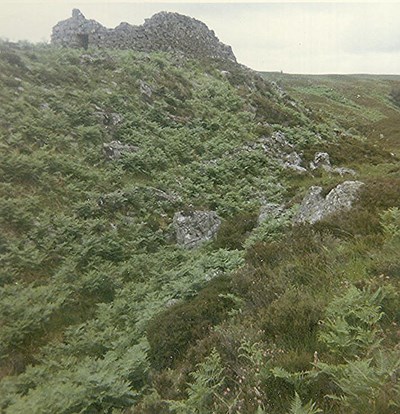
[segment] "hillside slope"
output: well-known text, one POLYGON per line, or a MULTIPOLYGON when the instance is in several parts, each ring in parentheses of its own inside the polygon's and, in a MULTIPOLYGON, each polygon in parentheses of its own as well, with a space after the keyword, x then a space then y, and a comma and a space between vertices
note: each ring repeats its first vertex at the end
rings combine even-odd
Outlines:
MULTIPOLYGON (((90 49, 86 51, 1 42, 0 46, 1 227, 0 314, 0 410, 5 413, 250 413, 317 412, 314 405, 329 413, 392 413, 400 407, 398 376, 400 365, 398 343, 399 304, 400 174, 398 165, 396 133, 382 132, 388 138, 382 147, 367 133, 373 122, 383 122, 388 112, 395 131, 400 110, 388 100, 390 81, 370 82, 368 92, 377 99, 368 101, 370 113, 346 100, 337 105, 331 97, 322 103, 299 82, 280 80, 288 90, 233 62, 189 59, 172 54, 90 49), (358 179, 365 185, 353 210, 328 217, 314 225, 292 226, 292 218, 311 185, 323 185, 325 193, 343 181, 358 179), (176 242, 176 213, 189 216, 199 212, 214 212, 223 221, 215 238, 188 250, 176 242), (343 175, 308 167, 316 152, 328 152, 333 165, 349 169, 343 175), (272 203, 285 212, 259 219, 260 210, 272 203)), ((328 79, 332 94, 339 94, 344 81, 358 88, 362 79, 328 79)), ((307 80, 307 88, 319 90, 326 86, 307 80)))
POLYGON ((295 98, 303 101, 323 118, 325 122, 330 122, 346 129, 354 129, 365 136, 370 142, 397 153, 400 140, 399 115, 399 103, 400 75, 290 75, 274 73, 263 73, 265 78, 280 85, 295 98))

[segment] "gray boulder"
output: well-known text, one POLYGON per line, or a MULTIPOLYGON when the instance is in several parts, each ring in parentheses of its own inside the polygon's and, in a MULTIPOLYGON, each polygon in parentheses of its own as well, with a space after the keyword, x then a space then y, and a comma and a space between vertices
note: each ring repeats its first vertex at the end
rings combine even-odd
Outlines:
POLYGON ((315 154, 314 159, 310 164, 310 169, 313 170, 320 169, 329 170, 332 168, 329 154, 325 152, 318 152, 316 153, 315 154))
POLYGON ((212 239, 216 234, 220 226, 221 220, 215 211, 193 211, 191 212, 176 212, 173 219, 173 225, 176 232, 176 239, 178 244, 188 249, 197 247, 203 243, 212 239))
POLYGON ((282 156, 282 161, 281 165, 286 169, 290 169, 300 174, 306 173, 307 172, 306 168, 305 168, 301 166, 302 162, 302 159, 300 155, 295 151, 292 152, 286 155, 282 156))
POLYGON ((347 211, 351 209, 354 202, 357 198, 360 190, 364 183, 357 181, 345 181, 330 191, 325 198, 322 194, 324 192, 322 187, 315 186, 311 187, 302 202, 299 210, 293 220, 295 225, 296 224, 308 223, 313 224, 334 213, 342 211, 347 211))
POLYGON ((113 160, 117 160, 121 158, 124 154, 128 153, 132 153, 137 151, 140 149, 136 146, 121 143, 120 141, 116 140, 117 141, 112 141, 109 143, 104 143, 103 146, 103 152, 105 156, 106 159, 110 161, 113 160))
POLYGON ((100 106, 95 105, 95 110, 94 114, 100 123, 107 129, 114 129, 114 127, 118 127, 123 121, 124 119, 122 115, 116 112, 112 112, 106 111, 99 107, 100 106))

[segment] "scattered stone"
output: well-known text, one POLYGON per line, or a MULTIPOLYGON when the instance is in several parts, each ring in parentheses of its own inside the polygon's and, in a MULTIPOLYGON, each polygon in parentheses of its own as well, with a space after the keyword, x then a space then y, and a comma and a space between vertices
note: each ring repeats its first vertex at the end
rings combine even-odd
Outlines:
POLYGON ((313 224, 334 213, 342 211, 347 211, 351 209, 354 202, 357 198, 360 188, 365 184, 359 181, 345 181, 330 191, 326 197, 322 196, 323 191, 323 187, 315 186, 311 187, 302 202, 299 210, 293 220, 295 225, 296 224, 308 223, 313 224))
POLYGON ((91 64, 95 62, 96 60, 96 58, 89 54, 84 54, 80 56, 80 63, 83 64, 91 64))
POLYGON ((140 149, 136 146, 121 143, 120 141, 112 141, 109 143, 104 143, 103 146, 103 151, 105 156, 107 160, 117 160, 121 158, 124 154, 136 152, 140 149))
POLYGON ((275 81, 271 81, 270 83, 273 88, 281 98, 285 97, 287 95, 285 90, 283 89, 281 85, 280 85, 276 82, 275 81))
POLYGON ((302 159, 300 155, 295 151, 283 156, 282 162, 282 166, 286 169, 290 169, 300 174, 306 173, 307 169, 301 166, 302 162, 302 159))
POLYGON ((283 151, 287 152, 293 149, 294 147, 287 139, 285 134, 283 132, 277 131, 272 133, 270 137, 264 137, 261 139, 265 146, 265 150, 272 149, 283 151))
POLYGON ((109 29, 94 20, 88 20, 78 9, 74 9, 71 18, 58 23, 53 28, 51 39, 52 44, 60 46, 86 49, 90 47, 122 49, 129 49, 146 52, 159 51, 175 52, 191 57, 205 57, 232 61, 237 62, 230 46, 223 44, 205 24, 198 20, 177 13, 161 12, 146 20, 142 26, 134 26, 124 22, 113 29, 109 29))
POLYGON ((302 166, 303 161, 301 156, 298 152, 294 150, 294 145, 289 142, 283 132, 278 131, 273 133, 269 136, 262 137, 259 141, 261 143, 262 147, 267 154, 275 159, 282 167, 286 169, 290 169, 300 174, 306 173, 307 169, 302 166))
POLYGON ((47 103, 43 103, 41 104, 40 105, 40 109, 46 111, 51 109, 49 104, 47 103))
POLYGON ((346 175, 351 175, 355 176, 357 172, 352 169, 347 168, 343 167, 332 167, 329 154, 325 152, 317 152, 314 157, 314 161, 310 162, 310 167, 311 171, 318 170, 316 169, 321 169, 329 173, 338 174, 342 176, 348 174, 346 175))
POLYGON ((179 300, 175 298, 171 298, 173 299, 170 299, 166 302, 165 306, 168 307, 174 306, 175 304, 179 302, 179 300))
POLYGON ((104 110, 98 106, 96 105, 94 106, 96 110, 94 114, 97 118, 104 126, 108 128, 115 127, 119 125, 123 122, 124 119, 122 115, 116 112, 111 112, 104 110))
POLYGON ((153 93, 151 87, 145 82, 141 80, 139 80, 139 83, 140 93, 149 99, 151 99, 153 93))
POLYGON ((173 219, 173 225, 176 231, 176 240, 179 245, 189 249, 197 247, 203 243, 212 239, 216 234, 221 224, 221 220, 215 211, 194 211, 190 212, 176 212, 173 219))
POLYGON ((331 172, 337 174, 341 175, 339 176, 349 175, 356 176, 357 174, 358 173, 354 170, 349 168, 343 167, 334 167, 331 172))

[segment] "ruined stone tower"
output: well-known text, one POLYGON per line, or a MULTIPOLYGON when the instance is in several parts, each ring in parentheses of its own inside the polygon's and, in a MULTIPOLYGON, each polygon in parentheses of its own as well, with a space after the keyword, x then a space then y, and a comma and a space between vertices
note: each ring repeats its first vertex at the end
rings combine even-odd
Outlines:
POLYGON ((164 12, 158 13, 146 20, 142 26, 134 26, 127 23, 122 23, 113 29, 109 29, 94 20, 88 20, 78 9, 74 9, 71 18, 60 22, 53 28, 51 40, 52 44, 66 47, 81 48, 87 49, 89 47, 123 49, 129 49, 148 52, 157 51, 180 52, 189 57, 206 57, 226 60, 237 61, 230 46, 223 44, 205 24, 193 18, 176 13, 164 12))

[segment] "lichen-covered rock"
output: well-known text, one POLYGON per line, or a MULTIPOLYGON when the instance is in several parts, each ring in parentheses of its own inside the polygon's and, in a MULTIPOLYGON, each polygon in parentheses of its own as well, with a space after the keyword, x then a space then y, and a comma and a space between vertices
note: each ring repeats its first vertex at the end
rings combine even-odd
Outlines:
POLYGON ((300 155, 295 151, 292 152, 288 154, 285 154, 282 158, 282 163, 281 161, 282 166, 286 169, 290 169, 300 174, 306 173, 307 172, 306 168, 302 167, 302 165, 301 165, 303 161, 300 155))
POLYGON ((338 174, 342 176, 347 174, 350 175, 356 175, 355 171, 351 169, 343 167, 334 167, 331 165, 330 158, 329 154, 325 152, 317 152, 314 157, 314 160, 310 164, 310 169, 313 171, 319 169, 321 169, 329 173, 338 174))
POLYGON ((334 213, 350 210, 359 193, 360 189, 364 184, 359 181, 346 181, 330 191, 326 197, 322 196, 323 191, 322 187, 315 186, 311 187, 302 202, 299 210, 293 220, 295 224, 308 223, 312 224, 317 222, 334 213))
POLYGON ((121 141, 115 140, 117 141, 112 141, 109 143, 104 143, 103 146, 103 152, 107 160, 117 160, 121 158, 123 154, 135 152, 139 150, 140 149, 136 146, 125 144, 124 145, 121 141))
POLYGON ((216 234, 221 224, 221 220, 215 211, 193 211, 191 212, 176 212, 173 219, 173 225, 176 232, 176 242, 186 248, 193 248, 197 247, 203 243, 212 239, 216 234))
POLYGON ((71 18, 60 22, 53 28, 51 41, 54 45, 86 49, 90 47, 122 49, 129 49, 146 52, 157 51, 178 52, 190 57, 206 57, 227 60, 237 62, 230 46, 223 44, 205 24, 193 18, 176 13, 164 12, 158 13, 146 20, 142 26, 134 26, 124 22, 119 25, 114 29, 109 29, 94 20, 87 20, 79 10, 74 9, 71 18))
POLYGON ((329 154, 325 152, 318 152, 316 153, 315 154, 314 159, 310 164, 310 168, 311 170, 315 170, 320 168, 325 170, 329 170, 332 168, 329 154))

